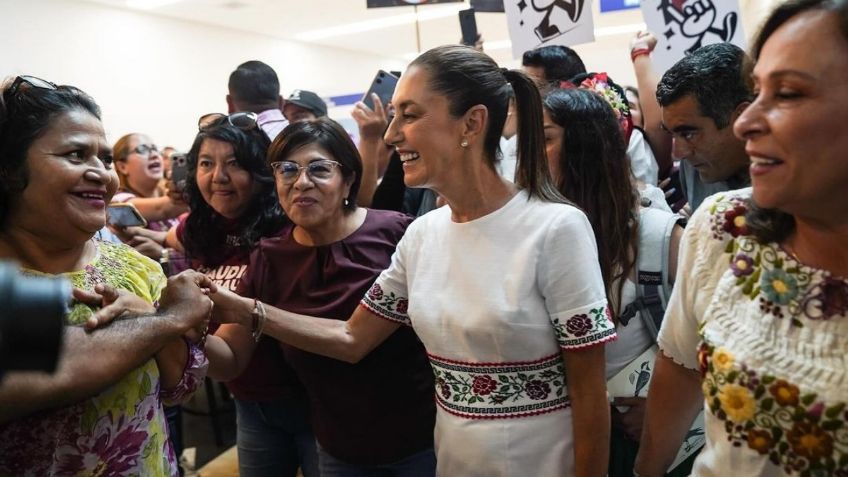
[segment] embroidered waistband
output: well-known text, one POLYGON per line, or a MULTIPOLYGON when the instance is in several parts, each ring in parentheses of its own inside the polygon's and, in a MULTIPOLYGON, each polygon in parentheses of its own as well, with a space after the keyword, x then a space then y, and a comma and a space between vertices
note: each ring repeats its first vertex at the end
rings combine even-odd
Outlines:
POLYGON ((429 354, 436 381, 436 401, 443 409, 452 414, 473 419, 493 419, 522 417, 546 413, 567 407, 569 402, 565 387, 565 375, 561 355, 556 354, 529 362, 501 363, 469 363, 450 360, 429 354))

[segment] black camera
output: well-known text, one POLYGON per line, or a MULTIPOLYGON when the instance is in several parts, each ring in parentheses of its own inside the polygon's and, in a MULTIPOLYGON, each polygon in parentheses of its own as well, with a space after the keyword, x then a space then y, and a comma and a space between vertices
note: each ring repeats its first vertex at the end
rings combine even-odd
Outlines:
POLYGON ((71 289, 70 283, 66 279, 23 276, 12 264, 0 263, 0 380, 5 371, 38 371, 53 372, 56 367, 62 342, 64 317, 67 313, 71 289))

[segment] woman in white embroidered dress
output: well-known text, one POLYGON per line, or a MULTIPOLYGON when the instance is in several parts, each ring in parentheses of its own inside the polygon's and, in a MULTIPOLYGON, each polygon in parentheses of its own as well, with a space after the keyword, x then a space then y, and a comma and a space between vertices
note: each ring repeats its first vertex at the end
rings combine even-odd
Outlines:
POLYGON ((356 363, 401 326, 412 326, 428 350, 436 377, 438 411, 436 427, 437 473, 443 476, 601 476, 606 474, 609 420, 604 378, 604 343, 616 337, 607 306, 592 230, 584 214, 566 202, 552 183, 544 156, 540 97, 533 83, 521 72, 502 70, 487 56, 468 47, 448 46, 428 50, 411 64, 398 85, 392 102, 397 113, 384 138, 400 152, 407 186, 428 187, 438 192, 449 204, 414 221, 399 244, 389 269, 383 272, 348 322, 297 315, 269 307, 264 307, 225 292, 215 295, 217 319, 263 328, 266 334, 305 350, 356 363), (500 178, 495 168, 499 138, 513 91, 518 105, 519 164, 515 184, 500 178))
POLYGON ((766 21, 753 50, 757 61, 753 75, 757 98, 735 122, 734 131, 747 142, 753 189, 715 195, 698 209, 686 231, 680 259, 681 269, 659 340, 663 354, 657 361, 649 395, 646 426, 636 467, 642 476, 662 476, 694 415, 705 405, 706 444, 693 467, 694 476, 848 476, 848 356, 848 234, 848 136, 844 132, 848 111, 848 0, 802 0, 783 3, 766 21))

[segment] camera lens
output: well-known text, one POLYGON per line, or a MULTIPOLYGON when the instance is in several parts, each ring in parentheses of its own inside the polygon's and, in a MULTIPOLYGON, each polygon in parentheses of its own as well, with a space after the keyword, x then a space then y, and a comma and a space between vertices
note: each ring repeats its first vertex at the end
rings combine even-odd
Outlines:
POLYGON ((22 276, 14 267, 0 263, 0 369, 54 372, 60 350, 63 328, 63 319, 66 314, 71 288, 67 280, 55 278, 42 278, 22 276))

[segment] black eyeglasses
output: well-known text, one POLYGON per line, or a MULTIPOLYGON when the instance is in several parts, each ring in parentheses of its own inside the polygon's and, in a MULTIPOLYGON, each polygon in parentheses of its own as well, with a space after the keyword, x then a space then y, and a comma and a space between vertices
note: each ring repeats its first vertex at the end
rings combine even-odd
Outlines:
POLYGON ((258 127, 258 117, 256 113, 250 112, 238 112, 228 115, 221 113, 211 113, 201 116, 198 121, 198 130, 202 131, 212 126, 226 118, 227 122, 232 126, 244 131, 248 131, 258 127))
POLYGON ((158 153, 159 151, 158 146, 151 144, 140 144, 134 148, 131 152, 141 155, 145 155, 149 156, 153 153, 158 153))
POLYGON ((304 166, 292 161, 277 161, 270 164, 275 176, 280 178, 283 184, 288 185, 295 183, 304 169, 310 180, 321 182, 327 181, 333 178, 335 168, 341 168, 342 164, 336 161, 326 159, 314 161, 304 166))
POLYGON ((41 89, 52 90, 56 90, 57 86, 53 83, 33 76, 25 75, 21 76, 17 76, 8 90, 7 93, 10 97, 15 97, 19 91, 22 91, 26 89, 21 90, 22 85, 41 89))

